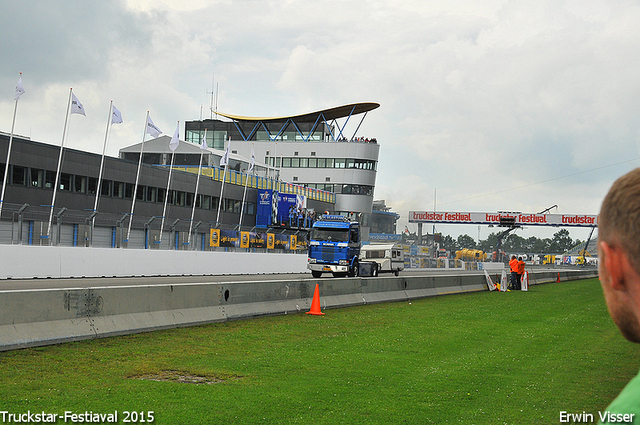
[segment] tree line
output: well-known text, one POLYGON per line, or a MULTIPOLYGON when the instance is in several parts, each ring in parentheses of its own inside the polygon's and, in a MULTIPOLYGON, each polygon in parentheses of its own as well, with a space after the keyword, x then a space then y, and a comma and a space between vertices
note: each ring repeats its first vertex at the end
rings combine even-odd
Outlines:
MULTIPOLYGON (((534 236, 528 238, 524 238, 515 234, 509 234, 503 238, 501 249, 506 252, 553 254, 558 253, 563 253, 582 243, 579 239, 572 239, 568 230, 562 228, 550 238, 541 239, 534 236)), ((495 251, 498 241, 498 233, 491 233, 485 240, 481 240, 478 244, 476 240, 467 234, 461 235, 456 239, 448 235, 441 235, 440 247, 452 253, 464 248, 471 249, 478 249, 488 253, 495 251)))

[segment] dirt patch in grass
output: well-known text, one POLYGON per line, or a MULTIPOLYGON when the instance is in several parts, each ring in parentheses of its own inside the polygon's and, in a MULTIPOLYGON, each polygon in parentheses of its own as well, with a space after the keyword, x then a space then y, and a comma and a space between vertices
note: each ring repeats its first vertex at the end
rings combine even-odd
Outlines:
POLYGON ((191 384, 204 384, 206 385, 222 383, 232 380, 242 379, 241 377, 236 375, 200 375, 182 371, 165 370, 154 373, 149 373, 140 375, 136 375, 129 377, 132 379, 146 380, 164 382, 173 382, 191 384))

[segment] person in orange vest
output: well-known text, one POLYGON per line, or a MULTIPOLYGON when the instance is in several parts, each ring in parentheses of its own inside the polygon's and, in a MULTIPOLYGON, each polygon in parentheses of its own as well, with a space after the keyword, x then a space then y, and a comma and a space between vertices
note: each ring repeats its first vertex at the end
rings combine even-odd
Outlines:
POLYGON ((518 260, 518 269, 517 284, 516 288, 517 290, 521 290, 522 288, 521 283, 522 285, 522 278, 524 274, 525 267, 525 263, 522 258, 523 257, 519 257, 518 260))
POLYGON ((518 261, 515 255, 512 255, 512 257, 509 263, 510 268, 511 272, 511 282, 508 288, 511 289, 515 289, 517 285, 518 267, 518 261))

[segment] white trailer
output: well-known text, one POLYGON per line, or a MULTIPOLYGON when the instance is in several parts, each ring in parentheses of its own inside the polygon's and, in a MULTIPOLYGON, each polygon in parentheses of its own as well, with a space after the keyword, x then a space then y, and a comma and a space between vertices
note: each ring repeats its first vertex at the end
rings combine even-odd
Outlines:
POLYGON ((378 267, 377 272, 393 272, 397 277, 400 271, 404 269, 404 252, 402 246, 399 244, 388 243, 390 244, 371 244, 362 246, 360 255, 363 260, 377 263, 378 267))

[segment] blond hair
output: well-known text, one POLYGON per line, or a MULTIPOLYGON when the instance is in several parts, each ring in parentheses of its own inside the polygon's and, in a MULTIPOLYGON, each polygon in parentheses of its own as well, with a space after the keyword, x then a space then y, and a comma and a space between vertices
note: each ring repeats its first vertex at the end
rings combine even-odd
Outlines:
POLYGON ((598 234, 599 240, 612 244, 618 243, 626 252, 636 272, 640 273, 640 168, 637 168, 617 179, 612 186, 603 201, 598 222, 598 234))

